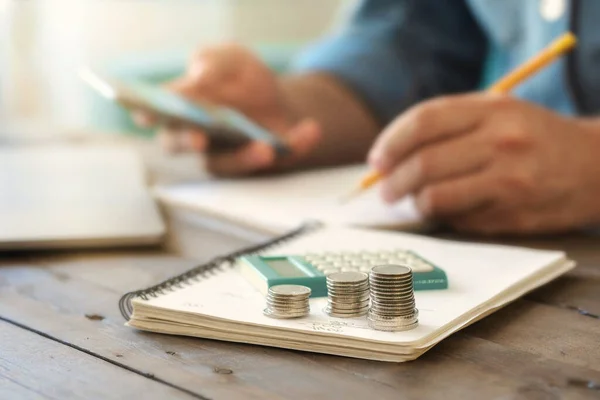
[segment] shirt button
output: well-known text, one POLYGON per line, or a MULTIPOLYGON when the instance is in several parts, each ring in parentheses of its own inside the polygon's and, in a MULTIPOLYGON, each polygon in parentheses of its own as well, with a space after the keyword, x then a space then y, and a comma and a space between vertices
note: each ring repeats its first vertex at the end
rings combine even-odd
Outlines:
POLYGON ((565 13, 566 9, 566 0, 540 0, 540 13, 545 20, 551 22, 555 21, 562 17, 565 13))

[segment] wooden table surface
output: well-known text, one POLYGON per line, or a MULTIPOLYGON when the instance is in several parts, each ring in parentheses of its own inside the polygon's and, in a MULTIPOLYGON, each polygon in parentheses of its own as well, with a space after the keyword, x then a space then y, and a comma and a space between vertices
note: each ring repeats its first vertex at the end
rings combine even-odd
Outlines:
MULTIPOLYGON (((196 216, 168 210, 165 215, 170 225, 170 236, 163 246, 155 248, 10 253, 0 255, 0 399, 279 399, 422 398, 525 399, 600 398, 600 237, 580 235, 501 241, 507 243, 542 248, 566 250, 579 264, 573 271, 445 340, 416 361, 394 364, 240 344, 140 332, 124 326, 117 304, 121 295, 128 291, 141 288, 188 269, 199 262, 249 243, 222 230, 208 229, 196 216)), ((184 176, 196 165, 175 163, 143 151, 154 178, 184 176)))

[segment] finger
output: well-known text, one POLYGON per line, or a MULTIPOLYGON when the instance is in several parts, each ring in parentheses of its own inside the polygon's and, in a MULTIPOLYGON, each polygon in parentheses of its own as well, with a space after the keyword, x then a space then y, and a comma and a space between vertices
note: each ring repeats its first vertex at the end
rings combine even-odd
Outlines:
POLYGON ((391 123, 381 134, 369 153, 369 163, 376 169, 384 173, 388 171, 409 154, 426 144, 451 136, 471 131, 477 127, 485 116, 489 113, 493 98, 500 95, 478 93, 437 98, 417 105, 407 111, 391 123))
POLYGON ((313 119, 304 119, 293 127, 286 135, 286 142, 291 151, 292 154, 281 163, 281 165, 287 165, 293 163, 297 160, 307 156, 317 145, 321 139, 321 129, 319 124, 313 119))
POLYGON ((422 190, 417 193, 415 200, 417 207, 422 214, 427 217, 432 217, 443 218, 464 213, 486 205, 493 201, 496 196, 496 188, 488 172, 484 171, 469 175, 462 176, 458 178, 446 180, 426 186, 422 190))
POLYGON ((209 171, 219 175, 232 176, 251 173, 269 167, 274 163, 275 157, 274 150, 268 144, 261 142, 253 142, 239 150, 231 152, 219 154, 207 154, 206 162, 206 166, 209 171))
POLYGON ((453 217, 447 221, 452 227, 458 231, 466 233, 474 233, 486 235, 495 235, 504 232, 512 224, 514 225, 513 217, 506 209, 502 210, 498 205, 494 204, 474 211, 453 217))
POLYGON ((455 138, 451 138, 428 145, 416 151, 394 169, 382 182, 382 194, 385 201, 393 202, 430 184, 481 170, 486 165, 490 162, 493 156, 493 150, 486 132, 480 130, 455 138))
POLYGON ((187 75, 176 79, 167 83, 164 87, 168 90, 176 93, 191 100, 199 105, 203 103, 203 107, 208 107, 212 104, 233 104, 239 94, 239 89, 235 94, 236 96, 228 95, 224 89, 228 86, 222 83, 226 80, 216 72, 209 72, 217 68, 214 66, 208 69, 205 73, 198 73, 194 75, 187 75))
MULTIPOLYGON (((254 172, 272 166, 276 160, 274 151, 269 145, 259 142, 255 142, 241 150, 231 153, 212 155, 208 155, 207 160, 207 168, 212 172, 223 175, 236 175, 254 172)), ((292 154, 287 159, 282 162, 282 165, 293 162, 297 159, 303 157, 313 149, 321 138, 319 125, 314 120, 306 119, 294 126, 286 135, 286 143, 290 149, 292 154)))
POLYGON ((176 134, 171 131, 164 129, 160 129, 157 136, 160 147, 166 152, 172 154, 178 153, 180 150, 180 142, 176 134))
POLYGON ((135 124, 143 128, 149 128, 153 126, 157 123, 157 118, 151 113, 141 110, 132 111, 132 118, 135 124))
POLYGON ((525 207, 514 206, 498 203, 453 218, 448 221, 452 227, 461 232, 491 235, 509 234, 513 235, 530 234, 550 234, 564 231, 573 226, 582 226, 576 224, 569 213, 556 212, 556 205, 540 205, 525 207))
POLYGON ((183 143, 185 150, 195 152, 203 152, 207 149, 208 145, 208 140, 203 131, 197 130, 186 129, 181 133, 182 137, 183 143))

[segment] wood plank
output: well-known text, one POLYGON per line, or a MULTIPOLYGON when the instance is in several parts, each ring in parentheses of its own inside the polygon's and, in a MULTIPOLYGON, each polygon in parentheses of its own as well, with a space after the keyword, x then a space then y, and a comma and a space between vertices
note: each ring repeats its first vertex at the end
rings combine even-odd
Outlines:
MULTIPOLYGON (((600 380, 596 370, 581 366, 581 354, 568 355, 560 360, 544 357, 534 337, 528 343, 532 348, 511 348, 511 342, 498 343, 480 338, 451 339, 413 363, 399 365, 211 341, 166 336, 137 332, 125 327, 115 304, 122 292, 189 267, 190 260, 179 260, 174 256, 144 252, 115 254, 107 253, 71 256, 64 254, 40 258, 41 265, 30 265, 26 258, 19 267, 16 259, 10 260, 13 265, 0 268, 0 293, 7 302, 0 303, 0 315, 7 316, 118 362, 209 397, 303 398, 335 389, 341 395, 357 395, 395 398, 399 392, 433 398, 442 387, 455 387, 455 393, 483 397, 488 394, 511 397, 519 396, 523 390, 541 390, 545 393, 569 393, 581 390, 564 385, 575 369, 578 375, 600 380), (510 365, 512 360, 529 373, 517 374, 494 361, 504 354, 504 365, 510 365), (103 316, 103 320, 88 320, 84 314, 97 314, 103 316), (225 375, 214 371, 233 371, 225 375), (291 376, 300 377, 289 383, 291 376), (345 367, 333 367, 340 363, 345 367)), ((530 321, 515 321, 511 319, 509 325, 520 324, 525 333, 530 321)), ((557 335, 569 335, 570 331, 557 326, 557 335)), ((492 316, 485 320, 500 318, 498 324, 507 324, 506 317, 492 316)), ((589 347, 593 343, 582 343, 583 348, 589 347)))
POLYGON ((135 398, 142 394, 145 399, 190 399, 199 398, 121 368, 61 344, 42 337, 37 334, 0 321, 0 399, 88 399, 93 398, 112 399, 135 398))
POLYGON ((542 356, 550 360, 565 361, 572 365, 576 365, 584 367, 600 372, 600 346, 598 346, 600 335, 600 321, 586 317, 566 309, 562 309, 521 299, 509 306, 497 312, 494 318, 487 318, 468 328, 466 333, 495 343, 528 352, 533 355, 542 356))
POLYGON ((583 315, 586 314, 590 317, 600 319, 600 279, 579 276, 577 268, 572 273, 554 281, 533 292, 527 296, 527 299, 575 311, 583 315))

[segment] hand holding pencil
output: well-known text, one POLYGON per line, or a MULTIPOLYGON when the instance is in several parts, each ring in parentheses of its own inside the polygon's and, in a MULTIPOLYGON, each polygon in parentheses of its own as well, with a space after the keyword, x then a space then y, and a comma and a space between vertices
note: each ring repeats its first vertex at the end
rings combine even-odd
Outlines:
MULTIPOLYGON (((365 179, 364 188, 379 182, 383 199, 391 203, 412 195, 419 210, 423 215, 462 231, 485 234, 556 232, 583 225, 600 218, 591 198, 596 199, 600 194, 590 196, 590 190, 596 187, 600 169, 591 149, 600 148, 600 135, 597 125, 583 119, 566 116, 528 101, 503 95, 574 46, 575 38, 569 34, 554 43, 547 49, 484 92, 445 96, 428 100, 414 106, 400 115, 385 128, 370 151, 369 162, 375 172, 365 179)), ((557 85, 561 78, 559 69, 556 65, 543 73, 556 75, 557 85)))
MULTIPOLYGON (((488 91, 492 93, 508 93, 515 87, 538 72, 574 47, 577 41, 575 36, 571 33, 567 32, 553 42, 539 53, 515 70, 510 73, 490 87, 488 91)), ((348 194, 344 199, 346 201, 368 189, 384 178, 383 173, 377 170, 373 170, 363 178, 356 189, 348 194)))

